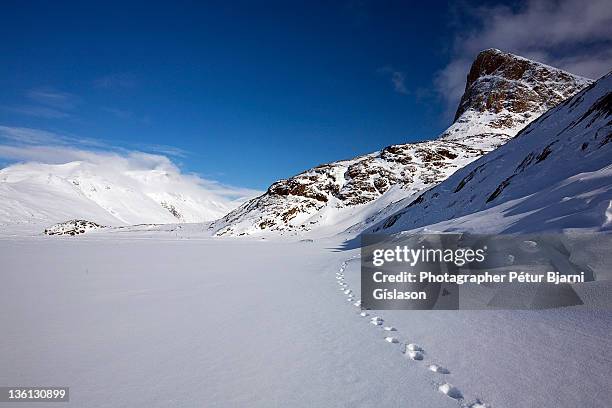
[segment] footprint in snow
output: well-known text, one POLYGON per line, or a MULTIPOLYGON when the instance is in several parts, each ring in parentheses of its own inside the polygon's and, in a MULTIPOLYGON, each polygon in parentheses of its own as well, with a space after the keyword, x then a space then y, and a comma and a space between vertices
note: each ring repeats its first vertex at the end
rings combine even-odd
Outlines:
POLYGON ((414 343, 411 343, 406 346, 405 354, 410 358, 413 360, 419 360, 417 361, 423 360, 424 356, 424 352, 422 348, 414 343))
POLYGON ((366 312, 364 311, 359 314, 361 315, 359 316, 366 317, 370 315, 366 312))
POLYGON ((423 349, 420 346, 414 343, 411 343, 406 346, 407 351, 408 350, 413 351, 421 351, 422 353, 423 349))
POLYGON ((378 326, 383 324, 383 319, 380 317, 373 317, 372 319, 371 317, 370 323, 378 326))
POLYGON ((428 369, 433 372, 435 372, 441 374, 450 374, 450 372, 448 369, 437 364, 432 364, 428 366, 428 369))
POLYGON ((438 388, 439 391, 444 394, 451 398, 456 399, 462 399, 463 397, 462 393, 456 387, 449 383, 443 383, 445 384, 441 384, 438 388))
POLYGON ((419 361, 423 360, 424 356, 422 352, 418 351, 406 351, 406 355, 413 360, 419 361))
POLYGON ((352 290, 348 289, 344 291, 344 294, 348 295, 352 293, 352 290))
POLYGON ((396 329, 394 327, 390 326, 385 326, 383 329, 386 331, 396 331, 396 329))
POLYGON ((393 337, 385 337, 385 341, 386 341, 390 343, 399 343, 399 340, 397 338, 393 337))

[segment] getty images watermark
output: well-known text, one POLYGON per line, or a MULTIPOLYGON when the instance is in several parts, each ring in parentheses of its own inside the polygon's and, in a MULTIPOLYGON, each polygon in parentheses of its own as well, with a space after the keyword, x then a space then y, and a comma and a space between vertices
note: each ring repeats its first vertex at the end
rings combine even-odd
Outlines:
POLYGON ((596 280, 599 275, 610 274, 612 267, 610 257, 596 248, 612 248, 612 234, 585 234, 575 235, 553 234, 511 235, 484 235, 457 233, 443 234, 419 234, 392 236, 384 235, 366 235, 362 237, 361 264, 361 303, 363 308, 383 310, 398 309, 414 310, 499 309, 537 309, 572 306, 589 307, 602 307, 584 301, 580 293, 584 283, 596 280))

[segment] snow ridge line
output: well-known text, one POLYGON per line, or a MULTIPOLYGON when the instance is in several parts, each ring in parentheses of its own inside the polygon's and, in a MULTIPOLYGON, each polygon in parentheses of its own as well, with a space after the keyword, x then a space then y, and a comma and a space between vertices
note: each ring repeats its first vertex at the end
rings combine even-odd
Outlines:
POLYGON ((443 379, 444 376, 451 374, 450 370, 439 364, 429 360, 425 357, 426 353, 425 349, 417 344, 399 340, 405 337, 394 327, 390 325, 384 325, 385 320, 377 314, 370 317, 370 309, 362 309, 361 300, 355 298, 355 295, 346 282, 344 273, 350 262, 360 258, 360 255, 356 255, 343 261, 335 276, 340 290, 346 297, 347 302, 360 309, 359 316, 363 318, 369 318, 369 322, 377 329, 383 331, 385 335, 384 340, 389 343, 399 346, 402 354, 407 358, 417 363, 420 362, 425 363, 424 367, 429 371, 440 375, 441 381, 434 380, 432 384, 439 392, 457 401, 461 408, 492 408, 479 398, 471 401, 467 401, 463 394, 459 389, 443 379))

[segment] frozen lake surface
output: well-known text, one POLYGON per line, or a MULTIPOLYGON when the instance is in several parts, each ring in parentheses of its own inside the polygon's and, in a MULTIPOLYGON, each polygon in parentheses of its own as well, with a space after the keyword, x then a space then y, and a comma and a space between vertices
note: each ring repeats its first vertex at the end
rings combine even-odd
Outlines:
POLYGON ((612 368, 612 313, 564 309, 534 312, 400 311, 360 312, 358 250, 338 250, 338 241, 278 242, 245 239, 183 238, 165 234, 99 234, 76 238, 16 237, 0 239, 1 287, 0 384, 26 386, 48 385, 69 386, 72 407, 336 407, 437 407, 480 406, 478 400, 493 407, 608 407, 612 386, 608 376, 612 368))

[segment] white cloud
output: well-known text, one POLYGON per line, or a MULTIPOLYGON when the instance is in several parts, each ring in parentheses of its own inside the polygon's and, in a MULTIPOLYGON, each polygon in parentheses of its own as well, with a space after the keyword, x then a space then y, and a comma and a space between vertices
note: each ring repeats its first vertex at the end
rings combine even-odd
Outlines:
POLYGON ((396 70, 391 67, 384 67, 379 69, 378 68, 378 72, 389 76, 395 92, 402 94, 409 94, 405 84, 405 76, 404 72, 396 70))
POLYGON ((437 75, 436 84, 439 91, 447 101, 451 110, 455 108, 464 89, 466 76, 472 61, 479 51, 489 48, 496 48, 549 64, 586 77, 597 78, 607 73, 612 67, 612 9, 609 0, 559 0, 529 0, 517 9, 502 6, 467 8, 461 10, 464 16, 476 21, 478 29, 459 31, 455 40, 452 61, 437 75))
MULTIPOLYGON (((111 147, 103 143, 93 146, 89 139, 80 139, 44 130, 20 127, 0 126, 0 158, 13 162, 30 162, 48 164, 63 164, 76 161, 85 162, 95 167, 97 172, 108 174, 115 174, 129 172, 144 172, 152 170, 165 172, 179 191, 216 200, 220 203, 229 203, 233 201, 240 201, 262 193, 256 190, 225 185, 216 181, 207 179, 195 174, 183 173, 177 165, 166 155, 148 153, 140 151, 132 151, 117 147, 111 147)), ((169 146, 158 146, 174 153, 183 151, 169 146)))

